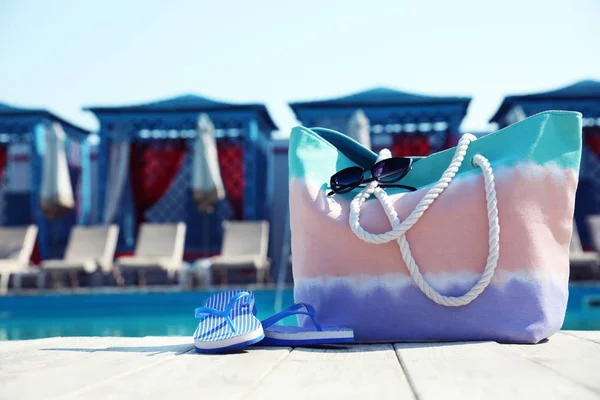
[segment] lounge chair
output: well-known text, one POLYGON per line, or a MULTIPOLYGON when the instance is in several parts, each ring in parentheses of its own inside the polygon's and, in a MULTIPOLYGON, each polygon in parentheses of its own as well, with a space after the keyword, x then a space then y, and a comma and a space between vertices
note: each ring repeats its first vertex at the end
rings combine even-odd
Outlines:
MULTIPOLYGON (((597 251, 584 251, 582 247, 578 230, 575 220, 573 220, 573 227, 570 245, 569 259, 570 263, 571 275, 571 280, 593 279, 594 276, 600 276, 600 253, 597 251)), ((590 232, 592 232, 592 237, 594 236, 592 228, 590 226, 590 232)), ((600 236, 594 239, 595 244, 596 240, 600 240, 600 236)), ((588 219, 588 225, 590 224, 590 220, 588 219)))
POLYGON ((78 273, 82 271, 90 275, 98 270, 105 272, 111 272, 113 260, 117 243, 120 228, 116 225, 105 225, 103 226, 76 226, 71 230, 64 258, 62 259, 52 259, 46 260, 41 263, 42 270, 54 276, 54 282, 58 274, 69 272, 71 279, 71 285, 74 287, 78 286, 78 273))
POLYGON ((129 270, 133 270, 137 272, 138 276, 138 281, 141 286, 146 284, 145 275, 147 271, 155 270, 166 271, 170 278, 183 267, 183 256, 185 244, 186 224, 182 223, 168 224, 143 223, 140 228, 135 250, 133 256, 125 256, 117 259, 116 266, 118 273, 117 284, 122 285, 124 284, 122 273, 129 270))
POLYGON ((257 282, 266 282, 268 278, 268 274, 270 266, 270 260, 267 256, 269 237, 269 221, 226 221, 223 223, 224 233, 221 254, 210 259, 210 266, 213 271, 220 273, 221 283, 227 283, 227 275, 228 271, 234 269, 253 268, 256 272, 256 278, 257 282))
POLYGON ((0 294, 7 293, 10 276, 14 274, 20 278, 21 274, 37 274, 37 269, 30 268, 30 260, 36 241, 38 231, 38 227, 34 225, 29 226, 15 227, 4 227, 0 228, 0 294))

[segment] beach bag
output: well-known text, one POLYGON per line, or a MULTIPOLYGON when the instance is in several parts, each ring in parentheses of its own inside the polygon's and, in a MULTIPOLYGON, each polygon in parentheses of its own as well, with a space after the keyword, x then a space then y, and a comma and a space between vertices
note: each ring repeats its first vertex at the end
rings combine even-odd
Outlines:
MULTIPOLYGON (((328 195, 331 175, 351 166, 370 168, 378 161, 392 156, 385 148, 376 155, 345 135, 328 129, 297 127, 292 130, 289 149, 290 182, 289 190, 293 272, 295 301, 312 304, 321 323, 352 328, 358 341, 439 341, 490 340, 515 343, 536 343, 558 331, 562 325, 568 299, 569 250, 582 144, 581 114, 575 112, 549 111, 532 116, 498 131, 478 138, 467 133, 461 137, 457 146, 413 161, 411 171, 398 183, 415 187, 416 191, 408 192, 400 188, 382 188, 374 181, 345 194, 328 195)), ((299 322, 303 325, 311 323, 303 317, 299 322)))

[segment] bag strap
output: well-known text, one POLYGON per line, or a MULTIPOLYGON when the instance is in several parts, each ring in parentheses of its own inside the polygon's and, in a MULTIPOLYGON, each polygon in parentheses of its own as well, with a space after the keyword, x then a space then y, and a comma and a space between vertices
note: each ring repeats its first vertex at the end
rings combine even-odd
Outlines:
MULTIPOLYGON (((489 230, 489 249, 487 261, 483 274, 478 281, 468 292, 461 296, 444 296, 434 289, 424 278, 410 251, 410 246, 406 237, 406 232, 415 225, 424 213, 440 194, 444 191, 455 176, 463 161, 470 143, 477 138, 471 134, 464 134, 459 141, 450 164, 436 184, 430 188, 411 213, 402 223, 399 219, 397 213, 386 192, 378 186, 378 182, 374 181, 369 183, 351 202, 349 219, 350 227, 357 237, 368 243, 381 244, 396 240, 399 246, 403 259, 406 264, 412 278, 420 290, 435 303, 446 306, 460 306, 468 304, 480 295, 489 284, 496 268, 499 255, 499 232, 498 211, 493 170, 487 158, 480 154, 476 154, 471 160, 473 165, 481 169, 484 178, 489 230), (373 234, 366 231, 360 225, 360 211, 364 203, 374 193, 383 208, 393 229, 383 234, 373 234)), ((378 161, 392 156, 389 150, 383 149, 379 154, 378 161)))

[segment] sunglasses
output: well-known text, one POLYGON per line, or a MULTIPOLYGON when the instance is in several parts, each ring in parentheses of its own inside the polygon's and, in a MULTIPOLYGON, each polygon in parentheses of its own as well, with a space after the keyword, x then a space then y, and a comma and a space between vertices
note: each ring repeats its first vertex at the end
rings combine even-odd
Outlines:
POLYGON ((369 169, 356 166, 347 168, 340 171, 333 175, 330 180, 330 186, 332 191, 328 193, 328 196, 347 193, 358 187, 364 187, 368 182, 376 181, 380 183, 379 187, 394 187, 403 188, 412 191, 418 190, 414 187, 392 183, 400 181, 412 168, 413 158, 394 157, 382 160, 376 163, 369 169), (371 177, 365 178, 366 172, 370 172, 371 177))

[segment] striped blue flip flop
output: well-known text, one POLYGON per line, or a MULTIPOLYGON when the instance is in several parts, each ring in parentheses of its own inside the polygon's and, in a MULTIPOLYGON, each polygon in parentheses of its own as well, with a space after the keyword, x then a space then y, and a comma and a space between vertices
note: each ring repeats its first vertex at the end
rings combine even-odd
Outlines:
POLYGON ((354 333, 352 329, 321 325, 316 317, 316 313, 313 307, 308 304, 302 303, 296 303, 273 316, 262 321, 263 328, 265 337, 260 344, 278 346, 293 346, 323 344, 341 343, 354 342, 354 333), (305 327, 276 325, 280 320, 293 315, 307 315, 311 320, 313 326, 305 327))
POLYGON ((200 307, 195 310, 195 317, 200 319, 198 326, 194 334, 194 342, 197 353, 215 353, 238 349, 249 346, 262 340, 264 336, 262 325, 255 315, 256 311, 254 293, 247 291, 227 291, 211 296, 204 307, 200 307))

